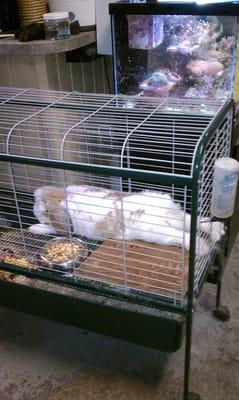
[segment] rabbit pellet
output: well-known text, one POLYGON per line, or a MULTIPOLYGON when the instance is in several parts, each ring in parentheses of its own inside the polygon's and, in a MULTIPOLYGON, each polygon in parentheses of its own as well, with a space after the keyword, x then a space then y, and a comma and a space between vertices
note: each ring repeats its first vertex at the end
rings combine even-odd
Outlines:
POLYGON ((70 243, 65 243, 67 242, 63 243, 56 243, 49 245, 48 249, 46 250, 45 255, 49 260, 56 263, 63 262, 67 261, 78 256, 82 251, 84 247, 80 244, 70 243))

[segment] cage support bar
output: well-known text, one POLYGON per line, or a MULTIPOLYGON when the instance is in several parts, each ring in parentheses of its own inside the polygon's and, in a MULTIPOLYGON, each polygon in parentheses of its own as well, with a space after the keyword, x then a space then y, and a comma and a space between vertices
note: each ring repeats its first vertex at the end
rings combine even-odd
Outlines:
POLYGON ((40 159, 32 157, 18 156, 0 153, 0 161, 5 161, 15 163, 38 166, 59 169, 63 169, 73 171, 85 172, 106 175, 117 176, 119 177, 136 179, 140 181, 148 182, 153 183, 172 184, 176 184, 180 186, 185 186, 192 187, 192 178, 190 177, 179 175, 175 176, 169 175, 171 174, 153 172, 131 169, 117 167, 99 166, 94 164, 90 165, 83 163, 75 163, 66 161, 62 162, 55 160, 40 159))

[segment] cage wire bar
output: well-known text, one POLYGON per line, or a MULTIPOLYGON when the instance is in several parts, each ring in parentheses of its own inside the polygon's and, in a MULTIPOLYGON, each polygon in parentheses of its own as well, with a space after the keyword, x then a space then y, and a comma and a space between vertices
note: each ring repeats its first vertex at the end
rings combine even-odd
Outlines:
MULTIPOLYGON (((163 98, 156 98, 86 94, 25 89, 2 88, 0 92, 0 146, 2 156, 22 157, 21 164, 1 162, 1 180, 3 203, 11 193, 13 200, 7 212, 8 230, 2 238, 1 250, 6 247, 19 258, 24 267, 29 267, 29 262, 37 268, 41 250, 50 237, 31 233, 28 229, 35 222, 35 216, 31 212, 34 208, 33 194, 40 186, 63 186, 65 196, 70 193, 76 200, 66 202, 67 213, 75 220, 73 231, 68 219, 65 228, 65 235, 71 238, 77 231, 78 224, 91 226, 91 220, 110 214, 107 224, 115 226, 106 229, 101 223, 102 236, 91 237, 86 226, 80 232, 92 252, 91 257, 70 274, 74 280, 89 279, 116 287, 128 294, 131 290, 168 301, 175 305, 183 306, 188 288, 189 252, 185 248, 188 234, 185 230, 191 205, 191 185, 184 185, 192 180, 195 154, 201 139, 225 106, 221 101, 163 98), (150 172, 154 172, 155 183, 142 180, 114 176, 115 169, 150 172), (119 227, 122 241, 112 233, 114 229, 125 224, 125 219, 132 212, 131 231, 136 231, 141 242, 128 243, 130 237, 119 227), (158 216, 158 204, 162 208, 173 225, 180 223, 174 208, 176 201, 179 205, 184 228, 180 231, 169 228, 167 222, 158 216), (149 229, 157 236, 157 229, 163 230, 166 246, 158 246, 149 234, 149 229), (73 217, 77 212, 77 197, 88 210, 83 216, 73 217), (87 166, 83 171, 64 169, 64 162, 87 166), (86 172, 88 167, 108 167, 109 174, 86 172), (141 218, 145 207, 150 210, 148 214, 149 221, 137 225, 137 218, 141 218), (132 194, 144 193, 143 197, 135 195, 129 203, 125 199, 125 191, 132 194), (62 162, 63 170, 51 168, 50 161, 62 162), (116 202, 118 206, 117 224, 112 216, 116 202), (165 201, 165 193, 173 199, 173 206, 165 201), (34 165, 35 160, 43 160, 42 166, 34 165), (92 185, 89 195, 87 185, 92 185), (30 163, 23 163, 28 158, 30 163), (179 246, 169 246, 175 243, 179 246)), ((197 254, 195 260, 195 292, 199 292, 199 284, 215 250, 215 240, 211 240, 207 253, 199 249, 209 236, 213 237, 214 224, 209 222, 211 217, 210 206, 212 176, 215 159, 230 154, 231 114, 229 113, 209 141, 202 165, 200 178, 198 219, 206 222, 197 224, 197 254)), ((13 256, 8 255, 5 261, 14 262, 13 256)), ((50 266, 44 265, 41 270, 52 270, 50 266)), ((2 227, 6 226, 6 218, 1 220, 2 227)), ((58 236, 54 230, 51 237, 58 236)))
MULTIPOLYGON (((86 311, 76 318, 68 307, 77 307, 74 298, 65 298, 28 287, 11 286, 10 282, 0 283, 2 304, 16 307, 14 294, 27 292, 31 299, 41 298, 53 307, 43 309, 45 314, 62 322, 62 316, 53 316, 52 310, 58 308, 59 301, 69 319, 77 325, 83 317, 83 326, 148 345, 167 351, 176 351, 182 343, 184 322, 186 326, 184 380, 184 400, 190 400, 189 380, 193 304, 221 245, 220 238, 223 233, 223 223, 213 220, 211 213, 212 184, 214 163, 217 158, 230 155, 233 106, 231 100, 219 101, 200 99, 151 98, 136 96, 85 94, 74 92, 59 92, 30 89, 0 88, 0 269, 77 289, 79 293, 90 293, 120 300, 134 306, 134 311, 111 307, 102 302, 100 307, 95 298, 94 308, 113 323, 103 330, 91 318, 92 303, 77 300, 86 311), (46 263, 42 257, 46 248, 60 238, 66 238, 70 244, 68 257, 75 258, 74 243, 79 239, 85 253, 70 270, 62 270, 59 263, 46 263), (146 336, 140 325, 145 320, 151 327, 146 336), (126 331, 113 329, 127 318, 126 331)), ((19 309, 33 311, 22 297, 19 309)), ((42 316, 42 308, 37 311, 42 316)))

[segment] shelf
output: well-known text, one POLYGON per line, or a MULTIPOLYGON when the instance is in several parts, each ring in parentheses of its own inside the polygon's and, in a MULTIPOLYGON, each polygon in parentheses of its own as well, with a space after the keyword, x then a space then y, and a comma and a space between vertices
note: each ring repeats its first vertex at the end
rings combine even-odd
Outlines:
POLYGON ((13 38, 4 38, 0 39, 0 55, 41 55, 57 53, 61 53, 77 49, 85 46, 95 42, 96 40, 96 31, 90 31, 88 32, 83 32, 79 34, 73 35, 68 38, 54 41, 41 40, 37 40, 28 42, 21 42, 13 38))

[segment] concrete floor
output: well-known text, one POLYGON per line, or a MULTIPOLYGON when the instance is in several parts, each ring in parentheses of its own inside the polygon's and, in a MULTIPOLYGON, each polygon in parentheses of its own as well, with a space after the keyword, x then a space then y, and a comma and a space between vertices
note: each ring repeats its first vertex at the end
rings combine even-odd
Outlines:
MULTIPOLYGON (((0 315, 0 400, 129 400, 182 400, 183 348, 175 354, 165 354, 146 348, 65 326, 1 308, 0 315)), ((192 350, 191 389, 199 393, 202 400, 239 400, 239 247, 239 235, 224 276, 223 303, 228 305, 231 311, 232 317, 228 322, 220 322, 213 317, 212 312, 215 299, 215 287, 206 283, 195 314, 193 343, 192 350)))

